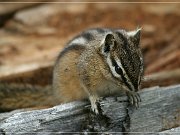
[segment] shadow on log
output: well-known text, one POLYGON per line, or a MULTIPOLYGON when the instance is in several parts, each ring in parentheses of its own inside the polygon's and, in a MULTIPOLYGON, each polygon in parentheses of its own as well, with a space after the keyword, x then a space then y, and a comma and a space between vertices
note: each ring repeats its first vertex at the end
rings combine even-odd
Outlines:
POLYGON ((102 115, 100 116, 94 115, 91 111, 89 102, 85 101, 81 101, 73 102, 56 106, 52 108, 39 110, 27 111, 22 110, 18 110, 8 113, 0 113, 0 133, 5 134, 23 134, 28 133, 37 134, 40 132, 44 134, 49 134, 57 132, 60 133, 64 132, 69 133, 75 132, 77 133, 88 134, 88 132, 96 132, 100 133, 104 132, 109 133, 123 134, 127 133, 136 134, 159 134, 156 132, 160 132, 163 134, 171 133, 178 134, 180 131, 180 84, 175 86, 165 87, 154 87, 142 90, 139 93, 141 97, 142 101, 139 108, 135 109, 133 106, 129 105, 128 100, 126 96, 118 97, 109 97, 105 98, 100 102, 102 111, 102 115))

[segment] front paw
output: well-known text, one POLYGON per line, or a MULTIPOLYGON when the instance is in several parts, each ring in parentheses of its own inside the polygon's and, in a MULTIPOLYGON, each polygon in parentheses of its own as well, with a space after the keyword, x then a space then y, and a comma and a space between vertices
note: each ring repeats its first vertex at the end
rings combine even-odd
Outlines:
POLYGON ((101 110, 100 103, 99 104, 99 99, 96 97, 93 96, 89 98, 89 99, 91 103, 91 108, 93 112, 97 115, 99 115, 99 114, 101 110))
POLYGON ((137 109, 139 106, 139 102, 141 102, 141 99, 139 94, 133 91, 129 91, 128 90, 127 95, 129 99, 129 103, 130 101, 131 105, 134 105, 137 109))
POLYGON ((97 115, 99 114, 98 103, 96 101, 96 103, 91 105, 91 108, 93 112, 97 115))

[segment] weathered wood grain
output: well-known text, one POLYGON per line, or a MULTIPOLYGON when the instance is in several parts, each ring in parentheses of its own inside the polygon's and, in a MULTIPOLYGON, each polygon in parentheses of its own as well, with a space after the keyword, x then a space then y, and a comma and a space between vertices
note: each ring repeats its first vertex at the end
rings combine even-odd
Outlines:
POLYGON ((162 135, 173 135, 171 134, 175 135, 179 135, 180 133, 180 127, 176 127, 178 128, 173 128, 169 130, 162 131, 161 134, 162 135))
POLYGON ((94 115, 90 110, 90 106, 89 102, 85 101, 81 101, 73 102, 56 106, 52 108, 39 110, 14 112, 10 114, 9 113, 1 114, 0 123, 0 132, 3 134, 23 134, 27 133, 42 134, 51 134, 57 132, 75 132, 78 134, 81 132, 85 134, 89 132, 103 132, 121 134, 127 133, 136 134, 155 134, 164 133, 162 134, 171 133, 176 133, 179 131, 180 123, 180 84, 175 86, 165 87, 154 87, 140 91, 139 93, 141 97, 142 101, 139 108, 137 109, 130 105, 129 104, 126 96, 118 97, 109 97, 105 98, 100 102, 102 111, 102 114, 98 116, 94 115))

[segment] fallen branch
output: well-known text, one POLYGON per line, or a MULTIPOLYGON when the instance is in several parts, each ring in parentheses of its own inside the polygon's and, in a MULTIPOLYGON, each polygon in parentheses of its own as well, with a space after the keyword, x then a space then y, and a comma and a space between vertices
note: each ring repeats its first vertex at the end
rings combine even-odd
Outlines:
POLYGON ((156 71, 156 72, 162 70, 160 69, 165 69, 166 66, 172 64, 172 63, 176 63, 176 62, 180 63, 179 56, 180 58, 180 50, 178 50, 174 51, 175 52, 169 54, 166 56, 162 57, 158 59, 153 63, 149 65, 146 71, 148 73, 152 73, 156 71))
POLYGON ((120 133, 125 132, 129 133, 130 132, 143 132, 144 135, 147 132, 160 132, 169 130, 168 132, 174 132, 169 129, 179 127, 180 125, 180 85, 175 86, 161 88, 159 87, 153 87, 139 92, 142 100, 140 106, 137 110, 133 107, 129 105, 128 101, 126 96, 120 97, 109 97, 102 100, 101 103, 102 115, 98 116, 94 115, 90 110, 90 106, 89 102, 73 102, 66 104, 59 105, 52 108, 39 110, 20 112, 16 112, 12 114, 8 115, 8 113, 0 114, 0 117, 4 117, 0 121, 0 132, 3 134, 11 134, 15 133, 17 134, 37 132, 49 133, 52 132, 78 132, 82 132, 85 134, 88 132, 118 132, 120 133))
POLYGON ((156 85, 161 86, 169 85, 172 84, 170 85, 175 84, 179 84, 180 80, 180 68, 177 68, 179 69, 175 69, 170 71, 164 71, 148 75, 146 75, 142 81, 142 85, 143 87, 158 86, 156 85))
POLYGON ((24 84, 1 84, 0 82, 0 112, 9 111, 22 108, 33 108, 38 107, 42 108, 49 107, 55 105, 54 100, 53 102, 54 98, 52 96, 52 90, 51 86, 41 87, 43 86, 24 84))

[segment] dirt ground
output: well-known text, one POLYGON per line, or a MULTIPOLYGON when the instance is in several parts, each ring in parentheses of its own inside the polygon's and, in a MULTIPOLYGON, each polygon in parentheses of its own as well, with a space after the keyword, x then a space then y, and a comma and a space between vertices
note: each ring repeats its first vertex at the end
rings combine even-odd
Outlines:
MULTIPOLYGON (((36 65, 47 65, 48 73, 45 73, 46 78, 50 77, 52 66, 58 54, 65 44, 70 39, 78 33, 85 29, 95 27, 105 27, 120 28, 128 30, 133 30, 138 27, 142 27, 141 46, 144 57, 145 69, 145 75, 149 75, 160 72, 166 72, 176 70, 179 75, 180 69, 180 34, 179 36, 180 29, 180 4, 113 4, 69 4, 46 4, 36 5, 14 11, 13 13, 11 10, 11 15, 8 14, 9 12, 0 14, 0 16, 9 15, 9 18, 2 20, 0 31, 0 74, 1 78, 12 75, 16 76, 16 73, 20 71, 25 74, 28 71, 34 70, 34 67, 39 67, 36 65)), ((167 85, 180 83, 180 77, 173 78, 172 75, 169 80, 163 83, 167 85)), ((38 83, 42 82, 42 75, 36 76, 37 71, 30 75, 30 79, 40 80, 34 82, 38 83)), ((45 83, 50 83, 50 78, 49 81, 43 81, 45 83)), ((10 78, 5 80, 11 80, 10 78)))

